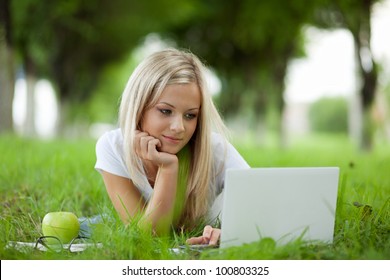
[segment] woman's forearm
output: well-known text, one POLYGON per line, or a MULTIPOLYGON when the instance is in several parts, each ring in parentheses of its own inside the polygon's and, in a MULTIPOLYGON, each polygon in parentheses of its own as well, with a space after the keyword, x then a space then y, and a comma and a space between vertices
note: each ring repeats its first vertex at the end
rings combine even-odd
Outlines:
POLYGON ((177 185, 178 168, 178 164, 173 164, 168 166, 161 166, 158 171, 154 187, 154 191, 152 196, 146 208, 144 213, 143 224, 150 226, 155 233, 159 235, 167 233, 169 230, 172 220, 175 202, 177 185))

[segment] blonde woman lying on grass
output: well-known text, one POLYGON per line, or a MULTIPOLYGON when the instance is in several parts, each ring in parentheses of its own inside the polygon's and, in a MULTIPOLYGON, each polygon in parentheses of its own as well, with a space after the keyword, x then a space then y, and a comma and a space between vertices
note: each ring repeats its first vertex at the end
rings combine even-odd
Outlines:
MULTIPOLYGON (((108 194, 116 210, 125 224, 140 213, 142 224, 150 227, 156 235, 166 233, 172 228, 190 230, 206 220, 211 224, 215 219, 211 210, 217 196, 223 191, 225 170, 229 168, 249 168, 248 164, 227 140, 224 133, 226 129, 206 88, 205 68, 198 58, 190 52, 168 49, 153 54, 144 60, 131 75, 122 95, 119 114, 120 128, 106 133, 98 140, 96 148, 97 160, 95 167, 102 175, 108 194)), ((206 225, 201 236, 189 238, 187 244, 201 244, 216 245, 220 237, 220 229, 206 225)))

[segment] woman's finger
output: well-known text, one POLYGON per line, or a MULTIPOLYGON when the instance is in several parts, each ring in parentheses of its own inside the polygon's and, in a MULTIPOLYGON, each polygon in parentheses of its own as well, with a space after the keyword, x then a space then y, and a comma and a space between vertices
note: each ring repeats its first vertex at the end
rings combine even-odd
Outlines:
POLYGON ((206 225, 203 231, 203 239, 204 237, 206 241, 207 240, 206 244, 207 242, 208 244, 212 235, 213 229, 210 225, 206 225))
POLYGON ((206 244, 213 246, 217 245, 220 237, 221 231, 220 229, 216 228, 212 228, 212 227, 208 225, 204 227, 203 234, 204 235, 197 237, 193 237, 186 240, 187 244, 191 245, 206 244))
POLYGON ((211 236, 209 241, 209 245, 214 246, 218 244, 220 238, 221 232, 221 230, 217 228, 213 228, 211 236))
POLYGON ((156 138, 152 138, 154 139, 149 140, 147 145, 147 151, 150 157, 153 157, 157 155, 158 153, 157 148, 160 144, 160 140, 156 138))
POLYGON ((138 155, 141 155, 141 139, 146 136, 148 136, 148 134, 144 132, 138 131, 137 130, 134 138, 134 140, 135 150, 138 155))
POLYGON ((148 154, 149 142, 154 139, 156 139, 150 136, 143 136, 145 137, 141 137, 140 142, 140 151, 142 156, 147 158, 148 154))
POLYGON ((200 236, 198 237, 193 237, 186 240, 186 243, 190 245, 195 245, 204 244, 208 244, 203 241, 205 241, 203 237, 204 236, 200 236))

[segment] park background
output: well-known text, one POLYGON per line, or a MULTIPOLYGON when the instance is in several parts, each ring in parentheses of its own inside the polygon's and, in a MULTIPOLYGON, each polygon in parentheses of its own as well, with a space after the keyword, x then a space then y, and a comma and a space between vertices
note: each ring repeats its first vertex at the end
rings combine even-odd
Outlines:
MULTIPOLYGON (((188 49, 200 57, 209 68, 208 78, 211 92, 219 109, 232 133, 232 141, 251 166, 309 166, 332 165, 340 166, 343 195, 338 204, 334 247, 307 248, 296 244, 281 249, 267 243, 259 243, 257 250, 249 249, 228 253, 221 258, 364 258, 390 258, 390 188, 389 184, 390 90, 390 40, 387 34, 390 24, 390 1, 341 0, 291 1, 233 1, 211 0, 157 1, 56 0, 48 2, 29 0, 0 0, 0 162, 2 245, 11 240, 32 241, 40 235, 40 222, 46 212, 61 210, 72 211, 83 217, 111 210, 101 179, 93 167, 95 158, 94 143, 102 133, 117 126, 117 113, 120 97, 129 76, 140 60, 152 52, 169 46, 188 49)), ((172 258, 169 254, 157 255, 138 248, 134 244, 143 240, 147 246, 161 246, 136 234, 128 241, 128 229, 121 228, 118 222, 115 229, 101 229, 105 234, 110 231, 112 250, 83 255, 87 258, 172 258), (130 250, 119 249, 124 242, 130 242, 130 250)), ((1 249, 3 258, 47 258, 42 255, 20 255, 1 249)))

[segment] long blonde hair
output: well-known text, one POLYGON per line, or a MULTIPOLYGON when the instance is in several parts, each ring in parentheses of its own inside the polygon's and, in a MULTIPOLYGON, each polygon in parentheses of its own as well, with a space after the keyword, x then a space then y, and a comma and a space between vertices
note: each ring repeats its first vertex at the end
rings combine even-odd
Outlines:
POLYGON ((214 194, 210 192, 210 186, 214 184, 216 172, 213 162, 211 139, 212 129, 225 136, 226 128, 217 110, 207 89, 205 77, 205 67, 197 57, 190 52, 173 49, 168 49, 152 54, 139 64, 130 77, 123 93, 119 111, 119 122, 124 140, 125 161, 132 181, 136 186, 143 186, 148 184, 142 161, 135 153, 134 140, 135 132, 139 127, 143 115, 146 109, 156 104, 164 89, 168 85, 194 83, 198 85, 201 95, 201 106, 196 130, 190 141, 192 155, 184 208, 180 220, 180 226, 193 227, 200 219, 204 218, 210 206, 211 200, 214 194))

